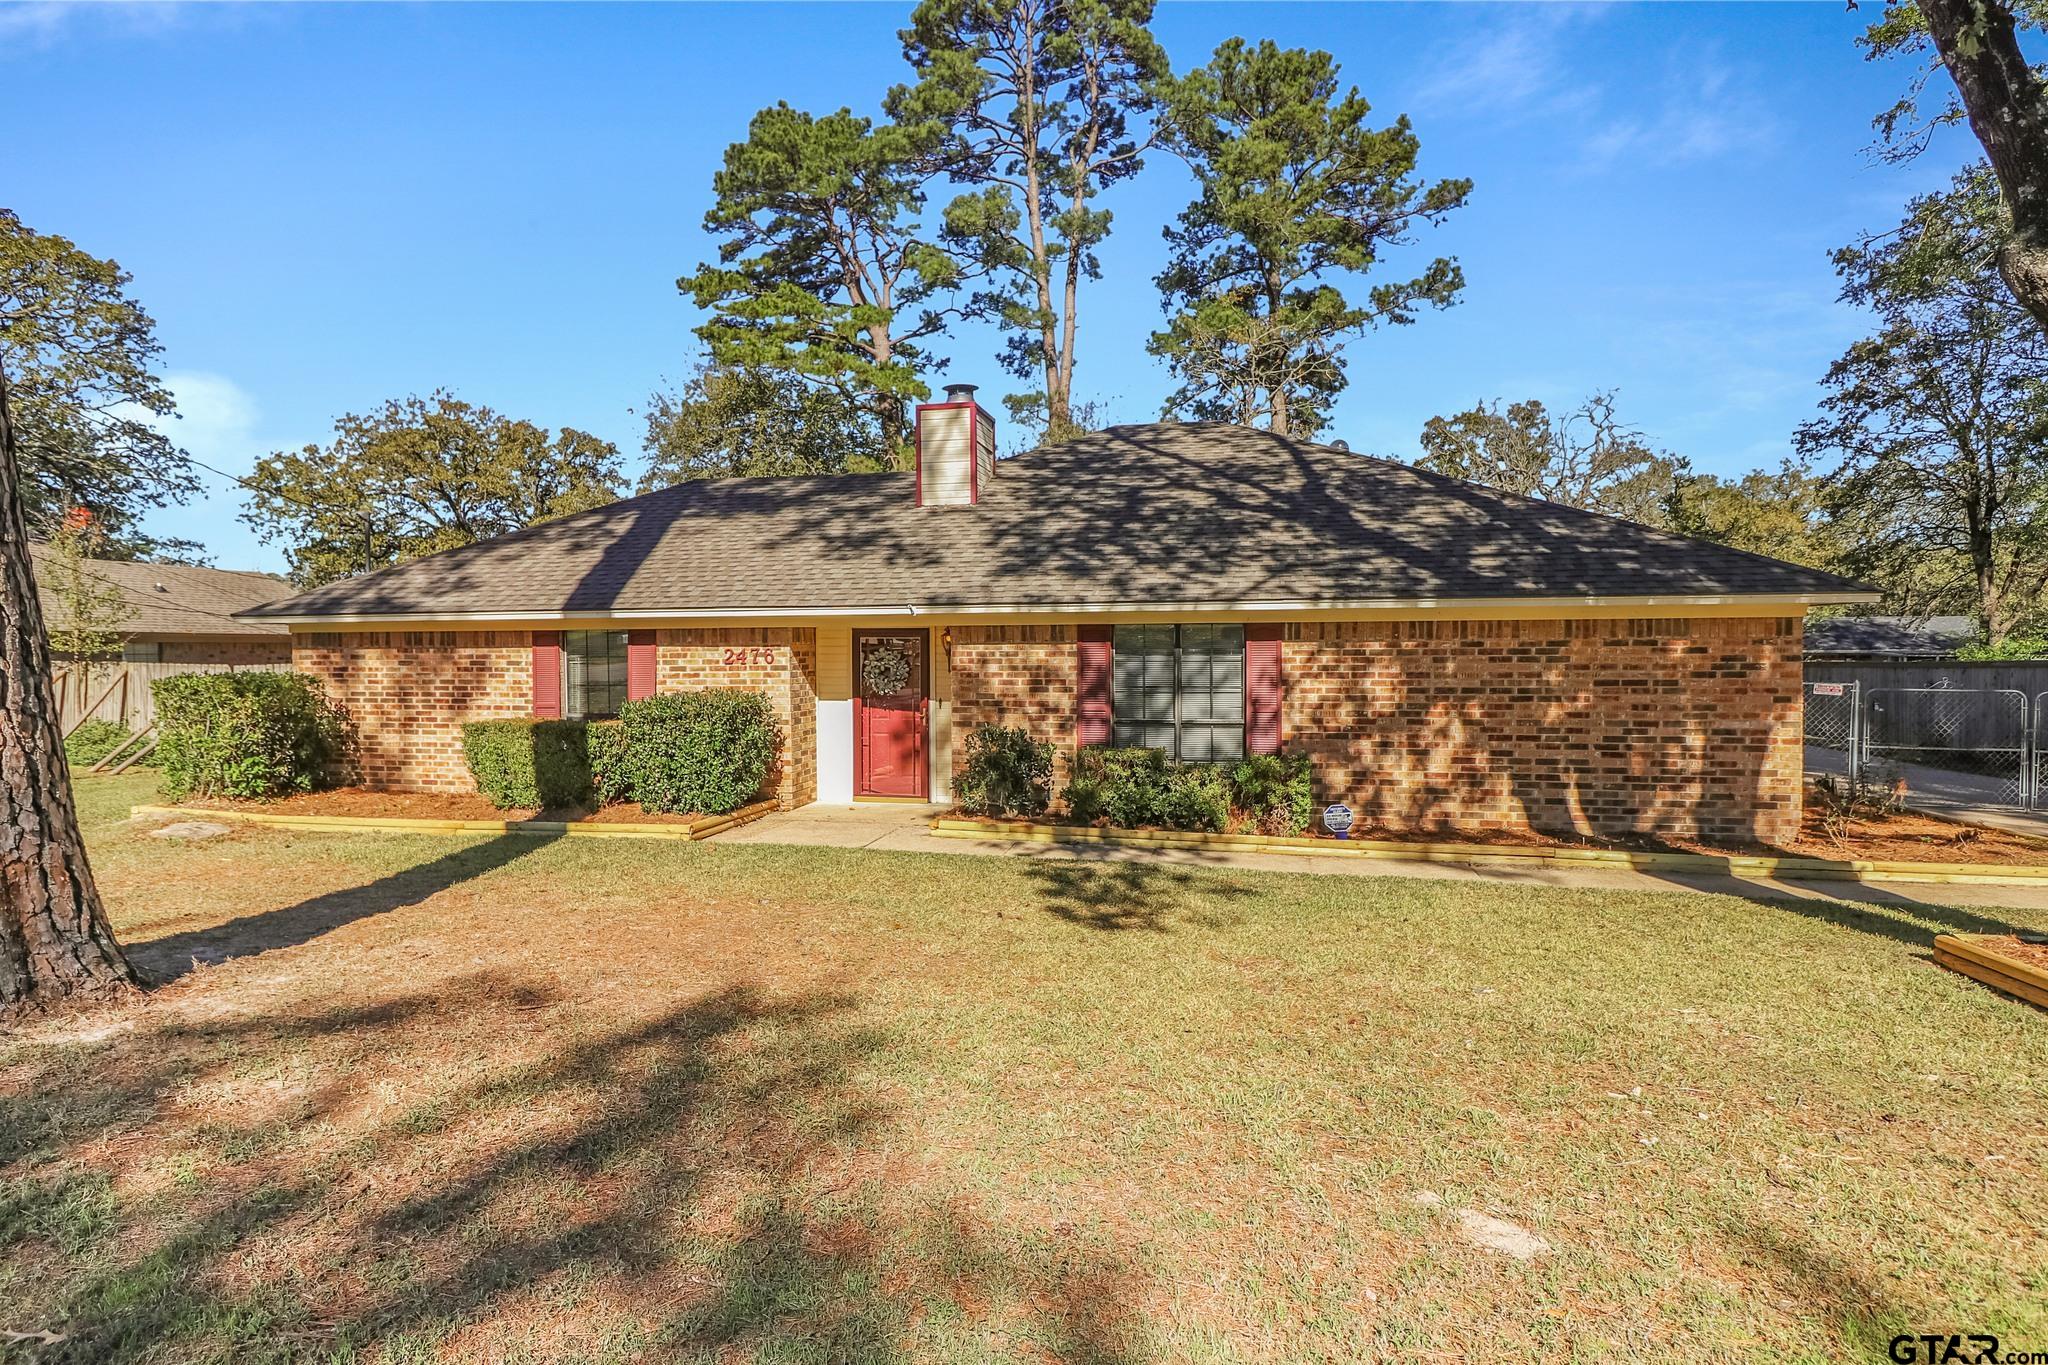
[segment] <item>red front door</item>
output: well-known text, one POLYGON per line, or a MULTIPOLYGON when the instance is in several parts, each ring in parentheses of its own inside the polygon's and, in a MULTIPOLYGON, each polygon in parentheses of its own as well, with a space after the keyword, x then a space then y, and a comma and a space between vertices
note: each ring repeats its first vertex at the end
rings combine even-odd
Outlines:
POLYGON ((856 749, 856 795, 928 799, 928 632, 922 629, 885 632, 857 632, 853 635, 856 749))

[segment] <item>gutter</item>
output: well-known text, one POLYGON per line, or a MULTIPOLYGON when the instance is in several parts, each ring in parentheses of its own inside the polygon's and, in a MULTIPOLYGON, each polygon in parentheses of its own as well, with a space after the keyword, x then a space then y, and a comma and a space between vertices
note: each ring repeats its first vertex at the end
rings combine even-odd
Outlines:
POLYGON ((1585 609, 1639 608, 1652 613, 1680 613, 1693 608, 1752 606, 1761 609, 1804 609, 1815 606, 1876 604, 1882 596, 1874 591, 1839 591, 1792 594, 1753 594, 1550 597, 1402 598, 1336 600, 1048 602, 984 604, 895 603, 842 607, 782 607, 622 609, 555 609, 531 611, 264 613, 249 618, 299 626, 346 625, 408 625, 430 622, 553 622, 573 620, 639 621, 702 620, 754 620, 1003 615, 1084 615, 1139 612, 1151 614, 1230 613, 1297 615, 1301 613, 1490 610, 1509 608, 1566 614, 1585 609))

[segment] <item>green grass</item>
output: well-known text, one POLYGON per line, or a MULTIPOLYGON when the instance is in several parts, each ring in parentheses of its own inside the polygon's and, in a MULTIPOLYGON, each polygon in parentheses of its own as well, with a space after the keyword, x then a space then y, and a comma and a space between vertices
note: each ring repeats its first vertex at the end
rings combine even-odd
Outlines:
POLYGON ((1939 929, 2048 924, 2048 911, 1965 912, 1922 901, 1913 887, 1882 908, 1487 884, 710 844, 319 836, 252 828, 194 846, 146 839, 119 822, 147 782, 87 780, 79 802, 117 928, 160 985, 146 1005, 65 1020, 0 1045, 0 1331, 65 1333, 56 1346, 12 1348, 32 1360, 1329 1360, 1440 1353, 1490 1358, 1825 1359, 1877 1354, 1896 1332, 1995 1331, 2009 1348, 2048 1348, 2048 1017, 1930 966, 1926 944, 1939 929), (1450 1213, 1465 1206, 1532 1228, 1555 1249, 1526 1263, 1466 1245, 1450 1213))

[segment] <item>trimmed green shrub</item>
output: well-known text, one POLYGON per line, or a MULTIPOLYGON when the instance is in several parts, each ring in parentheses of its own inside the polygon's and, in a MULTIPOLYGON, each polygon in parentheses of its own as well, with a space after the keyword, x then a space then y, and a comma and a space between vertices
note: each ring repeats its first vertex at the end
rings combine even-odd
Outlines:
POLYGON ((1155 822, 1168 829, 1219 832, 1229 823, 1231 813, 1229 778, 1220 766, 1208 764, 1183 764, 1170 767, 1153 798, 1155 822))
POLYGON ((96 718, 83 721, 64 741, 68 765, 76 772, 83 772, 133 738, 133 733, 117 721, 96 718))
POLYGON ((1023 728, 981 725, 969 737, 965 747, 964 768, 955 786, 956 799, 963 809, 977 814, 998 815, 1013 814, 1042 815, 1050 804, 1053 769, 1054 746, 1049 743, 1037 741, 1023 728))
POLYGON ((620 716, 626 750, 625 767, 633 798, 649 811, 719 814, 736 810, 755 798, 772 764, 780 738, 770 702, 760 693, 734 689, 718 689, 682 695, 661 695, 623 704, 620 716))
POLYGON ((1082 821, 1106 817, 1113 826, 1134 827, 1159 823, 1158 800, 1170 766, 1163 752, 1149 748, 1089 746, 1077 752, 1074 778, 1066 792, 1071 816, 1082 821))
POLYGON ((628 752, 624 727, 617 721, 590 722, 586 729, 586 747, 593 792, 596 803, 601 806, 632 800, 632 784, 627 759, 628 752))
POLYGON ((345 713, 331 703, 313 678, 291 672, 247 671, 222 674, 187 674, 158 679, 152 685, 160 739, 156 752, 164 795, 176 800, 190 795, 265 798, 327 784, 348 751, 351 738, 345 713))
POLYGON ((500 809, 582 806, 592 798, 592 776, 583 721, 503 719, 465 723, 462 728, 464 757, 481 793, 500 809))
POLYGON ((1270 834, 1305 833, 1313 816, 1313 792, 1309 760, 1305 753, 1250 757, 1231 765, 1170 762, 1160 750, 1093 746, 1079 750, 1065 796, 1069 818, 1086 823, 1104 819, 1114 826, 1210 831, 1249 826, 1270 834))
POLYGON ((1314 817, 1312 773, 1308 754, 1299 750, 1276 755, 1253 755, 1237 762, 1230 772, 1232 810, 1263 834, 1294 836, 1306 833, 1314 817))

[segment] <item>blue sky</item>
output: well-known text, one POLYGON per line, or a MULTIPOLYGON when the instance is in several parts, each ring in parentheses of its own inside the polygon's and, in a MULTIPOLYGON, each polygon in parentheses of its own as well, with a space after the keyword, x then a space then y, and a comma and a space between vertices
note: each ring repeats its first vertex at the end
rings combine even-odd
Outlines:
MULTIPOLYGON (((184 416, 175 433, 197 458, 240 472, 266 451, 325 440, 335 415, 436 386, 550 427, 573 425, 614 440, 637 460, 647 393, 690 370, 696 314, 673 285, 711 250, 699 227, 722 151, 766 103, 871 111, 904 69, 895 35, 909 4, 661 4, 0 7, 0 199, 32 225, 120 261, 155 318, 184 416)), ((1389 267, 1452 253, 1469 277, 1461 305, 1357 340, 1333 433, 1361 449, 1411 459, 1423 421, 1491 397, 1573 405, 1595 389, 1618 388, 1623 417, 1701 468, 1729 474, 1782 459, 1827 364, 1864 326, 1835 296, 1829 249, 1894 221, 1907 196, 1938 184, 1974 152, 1960 133, 1904 168, 1871 160, 1869 120, 1908 80, 1902 65, 1865 63, 1852 41, 1871 11, 1812 4, 1161 4, 1156 28, 1179 69, 1233 34, 1329 49, 1381 115, 1413 118, 1427 176, 1472 176, 1473 200, 1389 267)), ((1137 181, 1106 196, 1116 226, 1083 304, 1079 388, 1121 420, 1150 420, 1171 385, 1142 349, 1159 315, 1160 231, 1191 195, 1186 171, 1163 155, 1137 181)), ((282 555, 236 522, 240 491, 216 480, 206 498, 156 518, 157 530, 201 539, 224 566, 282 568, 282 555)), ((1005 391, 989 333, 957 332, 948 376, 1005 391)))

